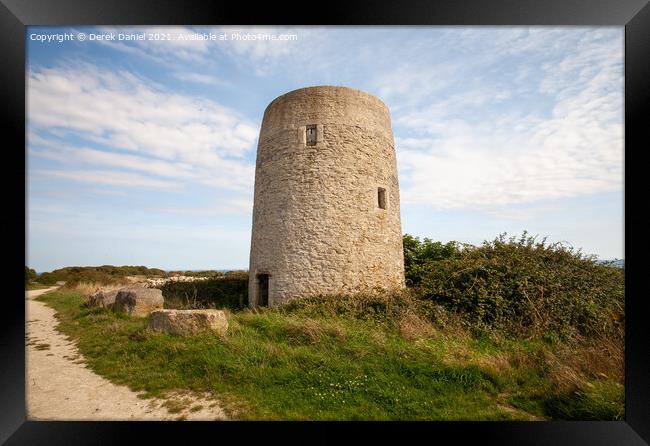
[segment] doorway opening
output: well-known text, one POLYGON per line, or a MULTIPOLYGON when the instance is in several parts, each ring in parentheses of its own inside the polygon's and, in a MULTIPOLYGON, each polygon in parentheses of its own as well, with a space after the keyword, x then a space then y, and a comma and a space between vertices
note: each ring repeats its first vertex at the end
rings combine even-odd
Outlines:
POLYGON ((259 306, 268 306, 269 284, 269 274, 257 274, 258 285, 258 289, 257 304, 259 306))

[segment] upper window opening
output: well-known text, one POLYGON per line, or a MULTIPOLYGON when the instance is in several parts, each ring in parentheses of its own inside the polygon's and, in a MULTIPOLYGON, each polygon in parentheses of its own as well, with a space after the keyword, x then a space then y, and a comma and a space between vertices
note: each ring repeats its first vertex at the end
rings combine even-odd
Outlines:
POLYGON ((309 147, 310 146, 316 145, 317 137, 317 126, 315 125, 309 125, 307 126, 306 127, 306 143, 309 147))
POLYGON ((382 209, 386 209, 386 190, 387 189, 379 187, 378 190, 377 199, 378 197, 378 207, 382 209))

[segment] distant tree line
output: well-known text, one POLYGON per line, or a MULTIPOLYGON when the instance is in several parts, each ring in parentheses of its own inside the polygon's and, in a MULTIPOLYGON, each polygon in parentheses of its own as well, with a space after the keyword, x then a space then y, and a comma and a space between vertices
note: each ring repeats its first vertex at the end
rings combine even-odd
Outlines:
MULTIPOLYGON (((65 281, 66 283, 87 282, 103 283, 107 284, 122 281, 127 276, 131 276, 138 275, 148 277, 166 277, 169 275, 165 271, 157 268, 148 268, 144 266, 121 266, 104 265, 100 266, 94 266, 82 267, 78 266, 66 267, 43 273, 36 278, 36 272, 32 269, 34 278, 30 281, 36 281, 41 284, 46 285, 53 285, 60 281, 65 281)), ((29 268, 26 267, 26 281, 28 274, 29 268)))
POLYGON ((37 274, 35 270, 26 266, 25 267, 25 283, 26 285, 32 282, 37 278, 37 274))

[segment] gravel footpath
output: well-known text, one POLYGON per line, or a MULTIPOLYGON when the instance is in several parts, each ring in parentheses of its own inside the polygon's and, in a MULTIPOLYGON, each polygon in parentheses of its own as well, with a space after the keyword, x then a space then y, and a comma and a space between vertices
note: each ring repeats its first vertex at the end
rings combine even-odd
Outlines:
POLYGON ((199 396, 193 394, 173 393, 162 399, 142 399, 126 386, 116 385, 94 373, 84 365, 84 360, 73 342, 56 330, 57 323, 54 310, 43 303, 32 299, 58 287, 45 289, 26 292, 26 386, 27 418, 32 420, 223 420, 227 418, 218 403, 207 395, 199 396))

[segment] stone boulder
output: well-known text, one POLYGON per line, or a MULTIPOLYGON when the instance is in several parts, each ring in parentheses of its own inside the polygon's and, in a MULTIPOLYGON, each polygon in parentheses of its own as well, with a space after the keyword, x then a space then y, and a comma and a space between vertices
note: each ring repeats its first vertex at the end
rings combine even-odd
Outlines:
POLYGON ((115 290, 105 291, 100 291, 96 293, 89 298, 88 304, 93 307, 112 308, 119 290, 115 290))
POLYGON ((132 316, 139 317, 145 317, 155 310, 162 309, 164 301, 161 290, 153 288, 133 287, 129 287, 118 290, 113 307, 113 311, 120 313, 126 313, 132 316))
POLYGON ((153 311, 150 315, 149 325, 148 326, 149 330, 162 332, 182 336, 186 336, 195 334, 201 331, 213 331, 222 334, 226 333, 228 326, 228 321, 225 312, 220 310, 207 309, 181 310, 166 309, 153 311))

